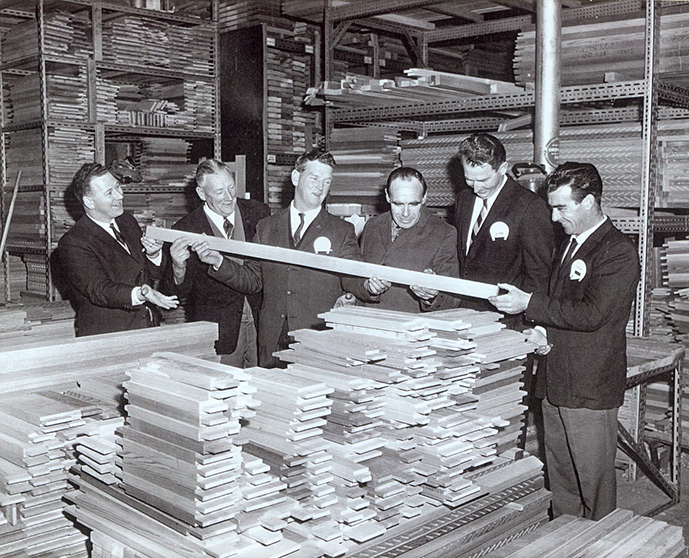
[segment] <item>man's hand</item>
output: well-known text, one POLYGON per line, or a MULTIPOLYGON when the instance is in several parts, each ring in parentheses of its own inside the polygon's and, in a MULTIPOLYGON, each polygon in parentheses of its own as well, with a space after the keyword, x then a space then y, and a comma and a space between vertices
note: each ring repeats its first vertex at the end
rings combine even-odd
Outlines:
POLYGON ((141 242, 147 255, 151 259, 155 259, 160 253, 163 246, 163 241, 151 239, 145 236, 141 237, 141 242))
POLYGON ((179 304, 177 296, 167 296, 154 289, 148 285, 143 285, 140 290, 140 298, 143 298, 142 302, 147 301, 164 309, 172 309, 177 308, 178 304, 179 304))
POLYGON ((537 355, 542 356, 547 355, 552 347, 548 342, 547 336, 541 328, 537 328, 523 330, 523 333, 527 336, 528 340, 539 346, 534 351, 537 355))
POLYGON ((189 246, 191 242, 189 238, 185 236, 175 239, 173 242, 170 249, 170 255, 172 260, 174 280, 177 285, 181 284, 184 280, 187 262, 190 256, 189 246))
MULTIPOLYGON (((415 285, 411 285, 410 288, 413 293, 426 304, 429 305, 438 294, 439 292, 438 290, 422 287, 415 285)), ((423 273, 432 274, 436 273, 431 269, 425 269, 423 273)))
POLYGON ((374 296, 378 296, 389 289, 391 285, 391 282, 379 279, 374 277, 368 279, 364 282, 364 286, 369 293, 374 296))
POLYGON ((202 241, 200 242, 195 242, 191 244, 191 249, 195 251, 202 262, 211 265, 216 271, 222 265, 223 257, 218 251, 211 249, 207 241, 202 241))
POLYGON ((527 293, 509 284, 499 284, 498 285, 501 289, 509 291, 506 294, 489 297, 489 301, 500 311, 507 314, 518 314, 526 310, 531 297, 531 293, 527 293))

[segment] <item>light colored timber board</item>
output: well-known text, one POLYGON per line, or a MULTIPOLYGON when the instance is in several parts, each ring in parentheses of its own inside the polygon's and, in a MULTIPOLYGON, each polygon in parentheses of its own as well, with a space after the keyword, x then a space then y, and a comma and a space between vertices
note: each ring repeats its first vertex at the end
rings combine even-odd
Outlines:
POLYGON ((237 241, 156 227, 148 226, 146 230, 146 237, 171 242, 184 235, 194 241, 206 241, 212 249, 233 254, 268 260, 360 277, 374 277, 404 285, 416 285, 445 292, 486 299, 499 293, 498 286, 471 281, 357 261, 319 255, 301 251, 247 242, 237 241))

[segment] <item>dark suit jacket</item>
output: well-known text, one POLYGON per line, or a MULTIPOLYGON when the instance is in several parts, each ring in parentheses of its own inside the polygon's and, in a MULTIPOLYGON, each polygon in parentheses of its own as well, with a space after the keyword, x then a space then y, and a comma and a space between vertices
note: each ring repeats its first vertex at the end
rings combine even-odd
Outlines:
MULTIPOLYGON (((317 314, 330 310, 339 296, 348 291, 364 300, 371 299, 363 287, 363 279, 352 277, 341 277, 336 274, 298 266, 269 261, 250 261, 243 267, 226 258, 218 271, 210 270, 209 274, 245 293, 263 291, 263 299, 259 316, 258 342, 259 350, 259 365, 266 365, 272 361, 272 353, 276 350, 285 320, 289 331, 305 328, 323 328, 324 322, 317 314)), ((314 252, 314 241, 322 236, 331 242, 331 256, 356 260, 362 259, 353 225, 322 209, 303 235, 297 249, 301 251, 314 252)), ((288 207, 259 222, 254 242, 285 248, 292 248, 288 207)))
MULTIPOLYGON (((394 267, 416 271, 431 269, 437 274, 457 278, 459 271, 456 248, 457 244, 457 230, 431 213, 426 207, 422 207, 419 221, 409 229, 402 229, 394 243, 391 240, 392 217, 389 211, 368 220, 364 228, 360 240, 364 261, 394 267)), ((408 312, 419 312, 422 308, 418 299, 407 286, 392 285, 372 306, 408 312)), ((432 310, 455 306, 454 297, 440 293, 427 309, 432 310)))
POLYGON ((151 318, 157 314, 157 310, 146 305, 132 306, 131 293, 134 287, 149 284, 162 278, 163 265, 155 266, 145 255, 141 242, 142 232, 135 218, 126 212, 115 220, 125 238, 131 254, 126 251, 111 235, 85 215, 59 240, 58 251, 60 264, 70 285, 70 297, 76 312, 75 323, 76 335, 81 336, 143 328, 154 324, 151 318))
POLYGON ((526 319, 547 326, 548 342, 553 345, 546 362, 545 378, 540 374, 537 380, 536 395, 542 398, 545 394, 553 405, 575 408, 608 409, 619 407, 623 402, 626 379, 626 328, 640 275, 640 268, 636 247, 608 219, 580 247, 568 265, 560 266, 558 258, 551 277, 548 293, 537 293, 532 296, 526 311, 526 319))
MULTIPOLYGON (((218 324, 219 337, 215 345, 217 354, 231 354, 236 348, 243 310, 245 296, 208 275, 208 265, 201 262, 193 250, 187 262, 184 282, 176 286, 173 279, 172 264, 168 265, 165 277, 165 291, 186 299, 186 312, 189 321, 210 321, 218 324)), ((270 215, 270 210, 266 204, 255 200, 236 199, 236 203, 241 215, 245 238, 249 241, 253 239, 258 221, 270 215)), ((202 206, 176 222, 172 229, 213 236, 214 232, 202 206)), ((258 310, 261 300, 261 294, 255 294, 247 297, 254 314, 255 322, 258 323, 258 310)))
MULTIPOLYGON (((554 231, 547 206, 539 196, 508 177, 504 186, 495 201, 467 254, 466 245, 476 195, 468 187, 459 193, 455 209, 455 223, 458 233, 458 255, 460 271, 460 278, 492 284, 503 283, 511 284, 527 292, 546 292, 550 274, 554 240, 554 231), (507 238, 493 238, 490 227, 501 222, 509 228, 507 238)), ((495 311, 494 307, 485 300, 465 298, 462 305, 477 309, 495 311)))

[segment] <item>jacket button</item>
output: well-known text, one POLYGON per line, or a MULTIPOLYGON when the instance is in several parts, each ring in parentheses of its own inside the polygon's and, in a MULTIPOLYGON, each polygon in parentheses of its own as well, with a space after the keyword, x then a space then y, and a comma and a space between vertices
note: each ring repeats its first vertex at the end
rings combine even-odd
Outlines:
POLYGON ((281 314, 280 317, 281 319, 285 319, 285 314, 281 314))
POLYGON ((291 290, 288 290, 286 294, 289 295, 293 294, 292 293, 291 290))

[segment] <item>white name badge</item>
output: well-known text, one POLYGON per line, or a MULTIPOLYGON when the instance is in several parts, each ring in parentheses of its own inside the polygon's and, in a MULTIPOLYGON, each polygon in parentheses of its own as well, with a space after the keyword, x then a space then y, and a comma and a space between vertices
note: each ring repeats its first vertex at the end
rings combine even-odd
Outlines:
POLYGON ((492 241, 496 241, 498 239, 507 240, 509 233, 509 228, 507 224, 501 221, 495 221, 491 226, 489 230, 492 241))
POLYGON ((586 275, 587 269, 585 262, 580 259, 576 259, 578 260, 573 261, 570 268, 570 280, 575 280, 581 282, 586 275))
POLYGON ((318 237, 313 244, 314 252, 317 254, 322 254, 329 255, 332 251, 332 245, 330 239, 326 237, 318 237))

